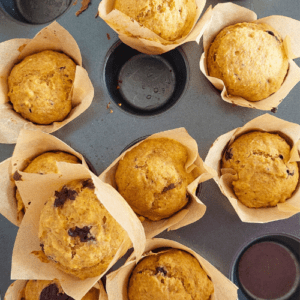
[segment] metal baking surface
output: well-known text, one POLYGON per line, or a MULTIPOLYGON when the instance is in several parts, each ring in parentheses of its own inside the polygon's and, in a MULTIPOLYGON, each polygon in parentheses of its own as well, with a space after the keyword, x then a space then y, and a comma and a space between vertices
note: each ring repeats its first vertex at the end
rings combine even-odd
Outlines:
MULTIPOLYGON (((57 16, 57 21, 71 33, 79 45, 83 58, 83 66, 87 70, 95 88, 95 97, 88 110, 54 134, 86 157, 96 169, 98 175, 103 172, 114 159, 129 145, 135 141, 154 133, 179 127, 185 127, 189 133, 198 143, 200 155, 204 160, 211 145, 217 137, 241 125, 266 112, 231 105, 221 100, 220 94, 200 72, 199 63, 203 48, 194 42, 188 43, 166 55, 155 57, 146 56, 128 48, 119 41, 116 33, 100 18, 95 18, 99 1, 94 1, 78 18, 74 15, 81 5, 79 0, 77 5, 71 1, 26 1, 0 0, 0 42, 15 38, 31 38, 57 16), (122 88, 116 89, 116 83, 119 79, 122 83, 122 88), (27 8, 32 4, 32 9, 27 8)), ((229 202, 222 194, 214 181, 210 180, 202 185, 200 197, 207 207, 204 217, 195 223, 175 231, 165 232, 158 236, 177 241, 193 249, 205 258, 230 279, 234 280, 235 262, 244 247, 256 239, 266 236, 288 236, 297 241, 300 241, 300 214, 296 215, 288 219, 264 224, 250 224, 241 222, 229 202)), ((271 15, 281 15, 300 20, 300 7, 299 0, 245 0, 234 2, 255 11, 259 18, 271 15)), ((17 228, 0 215, 0 286, 2 297, 10 284, 11 255, 17 228)), ((280 105, 275 115, 280 118, 300 124, 299 83, 280 105)), ((0 144, 0 162, 12 155, 14 145, 0 144)), ((206 8, 211 5, 226 1, 207 0, 206 8)), ((247 299, 240 292, 239 299, 247 299)), ((300 66, 300 59, 295 61, 300 66)))

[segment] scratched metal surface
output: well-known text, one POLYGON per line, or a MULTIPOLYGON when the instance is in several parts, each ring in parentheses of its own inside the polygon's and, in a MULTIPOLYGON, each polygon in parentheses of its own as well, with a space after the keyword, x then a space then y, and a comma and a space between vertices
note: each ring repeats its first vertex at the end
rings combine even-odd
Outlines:
MULTIPOLYGON (((126 111, 112 100, 104 79, 105 65, 113 47, 118 41, 118 37, 103 20, 95 17, 99 1, 92 1, 90 7, 77 18, 74 13, 79 9, 80 3, 75 6, 71 5, 64 14, 58 17, 57 21, 71 33, 79 45, 83 58, 83 65, 87 70, 95 88, 95 97, 89 109, 76 119, 53 134, 84 155, 92 164, 99 174, 117 157, 124 148, 135 140, 153 133, 183 126, 198 143, 200 156, 204 159, 213 141, 220 135, 244 124, 265 112, 239 107, 235 107, 221 100, 219 93, 205 78, 199 70, 198 64, 203 48, 195 43, 184 44, 179 50, 186 64, 187 69, 186 84, 183 93, 176 103, 171 105, 164 112, 154 115, 126 111), (113 113, 107 107, 108 102, 113 113)), ((210 180, 203 185, 200 197, 207 207, 207 211, 203 218, 195 223, 175 231, 162 233, 160 237, 176 240, 198 252, 224 274, 230 277, 233 260, 245 245, 257 237, 272 234, 286 234, 300 240, 300 218, 299 214, 289 219, 265 224, 252 224, 242 223, 227 200, 221 193, 214 181, 210 180)), ((241 0, 234 3, 254 10, 259 18, 271 15, 282 15, 300 20, 300 0, 241 0)), ((11 256, 17 228, 8 222, 4 217, 0 216, 0 286, 2 297, 11 282, 10 277, 11 256)), ((0 9, 0 42, 15 38, 31 38, 46 25, 34 25, 16 20, 5 11, 0 9)), ((300 124, 300 106, 299 102, 300 84, 298 84, 280 105, 276 117, 300 124)), ((14 145, 0 144, 0 162, 12 155, 14 145)), ((13 14, 10 1, 0 0, 0 4, 13 14)), ((207 7, 225 1, 207 0, 207 7)), ((141 81, 132 87, 141 92, 141 81)), ((129 87, 125 92, 133 93, 129 87)), ((295 61, 300 66, 300 59, 295 61)), ((145 102, 136 104, 143 106, 145 102)))

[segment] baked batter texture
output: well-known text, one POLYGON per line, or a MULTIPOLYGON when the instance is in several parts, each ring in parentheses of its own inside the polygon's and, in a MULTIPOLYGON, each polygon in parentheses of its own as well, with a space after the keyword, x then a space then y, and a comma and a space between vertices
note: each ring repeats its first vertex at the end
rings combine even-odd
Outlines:
POLYGON ((232 182, 234 192, 237 197, 242 203, 248 207, 260 208, 261 207, 272 207, 284 202, 291 197, 297 186, 299 178, 299 172, 297 162, 288 162, 290 158, 290 147, 284 138, 277 134, 273 133, 255 131, 244 134, 235 140, 226 150, 222 158, 222 168, 230 168, 236 171, 238 178, 232 182))
MULTIPOLYGON (((24 291, 23 296, 20 300, 74 300, 73 298, 64 293, 60 284, 58 280, 29 280, 26 285, 24 291)), ((99 290, 93 287, 81 300, 99 300, 99 290)))
POLYGON ((196 5, 195 0, 138 0, 140 1, 132 0, 116 0, 114 8, 122 12, 126 15, 135 20, 142 26, 144 26, 152 31, 167 41, 173 41, 187 35, 191 30, 195 20, 196 14, 196 5))
MULTIPOLYGON (((79 159, 75 156, 64 152, 58 151, 56 152, 47 152, 40 155, 34 159, 29 164, 23 171, 23 172, 30 173, 37 173, 42 175, 47 174, 58 173, 58 170, 56 162, 79 163, 80 163, 79 159)), ((17 188, 16 191, 16 195, 18 210, 18 212, 24 211, 25 213, 25 207, 19 192, 17 188)))
POLYGON ((73 181, 63 186, 60 190, 56 191, 54 196, 47 201, 41 212, 39 227, 39 236, 41 247, 43 251, 50 261, 54 262, 57 268, 67 273, 83 279, 100 275, 105 271, 123 242, 128 246, 125 251, 130 247, 131 242, 126 232, 110 214, 98 199, 94 191, 95 187, 91 179, 73 181))
POLYGON ((50 50, 47 50, 28 56, 18 64, 14 66, 8 78, 8 85, 9 89, 8 96, 12 104, 15 111, 20 114, 26 119, 37 124, 45 125, 64 120, 72 109, 71 96, 71 90, 75 76, 76 64, 65 54, 50 50))
POLYGON ((269 25, 265 24, 245 23, 240 23, 224 28, 215 38, 208 51, 207 64, 209 76, 215 77, 221 79, 224 83, 229 95, 240 96, 250 101, 257 101, 262 100, 279 90, 287 74, 289 65, 287 55, 286 55, 282 39, 276 30, 269 25))
POLYGON ((134 269, 131 275, 128 286, 128 296, 129 300, 163 300, 167 299, 172 300, 208 300, 214 289, 212 281, 208 277, 206 273, 202 268, 196 258, 184 251, 175 249, 171 249, 156 255, 150 255, 140 261, 134 269))
POLYGON ((153 221, 157 221, 169 217, 184 207, 188 203, 187 186, 198 176, 193 172, 187 173, 185 166, 188 156, 187 148, 173 139, 163 138, 157 139, 149 139, 144 141, 126 154, 119 162, 115 177, 118 191, 125 199, 136 213, 153 221))

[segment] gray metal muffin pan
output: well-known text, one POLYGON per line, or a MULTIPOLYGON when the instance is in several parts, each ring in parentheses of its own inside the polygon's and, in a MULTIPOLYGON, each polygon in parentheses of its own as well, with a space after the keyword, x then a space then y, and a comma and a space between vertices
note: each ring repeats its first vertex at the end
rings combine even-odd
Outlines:
MULTIPOLYGON (((266 112, 240 107, 235 107, 221 100, 220 94, 200 72, 199 63, 203 48, 192 41, 161 57, 150 57, 136 53, 120 42, 116 33, 100 18, 95 18, 99 1, 93 1, 87 10, 78 17, 74 14, 80 7, 80 0, 75 7, 73 1, 30 1, 35 4, 32 15, 27 9, 23 16, 16 6, 29 1, 0 0, 0 42, 15 38, 31 38, 59 14, 57 21, 71 33, 79 45, 83 58, 83 66, 88 72, 95 89, 95 97, 88 110, 54 134, 86 157, 96 169, 98 175, 131 143, 153 133, 183 126, 198 143, 200 155, 204 160, 211 145, 217 137, 241 125, 266 112), (54 6, 59 2, 69 8, 63 13, 64 8, 54 6), (46 24, 30 24, 28 20, 32 20, 36 23, 46 20, 46 24), (117 89, 118 79, 123 83, 122 88, 117 89), (51 8, 38 7, 43 3, 51 8), (139 76, 130 76, 136 71, 139 76), (163 79, 159 78, 160 74, 164 74, 163 79)), ((207 207, 204 217, 195 223, 175 231, 164 232, 158 236, 177 241, 195 250, 229 278, 234 281, 234 264, 240 252, 251 242, 262 236, 287 236, 300 242, 300 215, 298 214, 288 219, 264 224, 242 223, 229 202, 221 193, 214 181, 210 180, 202 185, 200 197, 207 207)), ((11 282, 10 277, 11 258, 14 241, 17 233, 17 228, 0 215, 0 286, 2 298, 11 282)), ((259 18, 271 15, 282 15, 300 20, 300 5, 299 0, 282 1, 278 0, 243 0, 234 2, 255 11, 259 18)), ((300 84, 298 84, 280 105, 275 115, 280 118, 296 123, 300 123, 300 84)), ((12 155, 14 145, 0 144, 0 162, 12 155)), ((207 0, 206 8, 212 5, 227 1, 207 0)), ((295 248, 299 258, 300 249, 299 242, 295 248)), ((246 299, 239 291, 239 299, 246 299)), ((289 299, 300 299, 299 295, 289 299)), ((300 66, 300 59, 295 61, 300 66)))

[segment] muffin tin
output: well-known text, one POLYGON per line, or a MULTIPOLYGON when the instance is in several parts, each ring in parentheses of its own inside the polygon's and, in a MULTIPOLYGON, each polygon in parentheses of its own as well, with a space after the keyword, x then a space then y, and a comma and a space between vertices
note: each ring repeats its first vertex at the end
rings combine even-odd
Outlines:
MULTIPOLYGON (((83 58, 83 66, 88 72, 95 89, 95 97, 89 109, 54 134, 88 159, 94 167, 99 176, 125 148, 144 137, 157 132, 184 126, 190 135, 197 141, 201 158, 205 158, 212 143, 221 135, 244 124, 265 112, 231 105, 221 100, 220 93, 206 79, 200 71, 199 62, 203 49, 201 40, 199 45, 194 42, 188 43, 164 55, 148 57, 129 48, 120 42, 116 33, 111 30, 103 20, 96 17, 99 1, 93 1, 86 11, 76 18, 75 14, 80 8, 80 0, 76 6, 74 1, 60 1, 66 4, 63 10, 56 10, 53 1, 42 2, 51 8, 43 7, 41 11, 47 11, 45 19, 40 19, 33 13, 18 11, 18 5, 24 1, 0 0, 0 42, 15 38, 32 38, 35 34, 49 23, 41 24, 35 23, 48 22, 58 16, 57 21, 73 35, 79 45, 83 58)), ((276 236, 278 241, 288 247, 295 249, 297 262, 299 263, 300 235, 300 218, 299 214, 288 219, 262 224, 242 223, 227 199, 222 194, 214 181, 210 180, 202 184, 199 197, 207 207, 204 217, 195 223, 175 231, 163 232, 159 237, 175 240, 193 249, 210 262, 226 276, 239 285, 235 270, 239 255, 250 244, 261 238, 269 239, 276 236)), ((10 283, 10 273, 12 249, 18 229, 0 215, 0 288, 2 298, 10 283)), ((298 0, 280 1, 242 0, 235 3, 256 11, 258 18, 279 14, 300 20, 300 8, 298 0)), ((299 102, 300 86, 298 83, 283 102, 279 105, 276 117, 299 124, 300 120, 300 111, 299 102)), ((0 162, 12 155, 14 145, 0 144, 0 162)), ((207 0, 206 7, 220 3, 226 1, 207 0)), ((250 299, 240 288, 239 299, 250 299)), ((294 295, 287 299, 299 299, 294 295)), ((300 59, 294 61, 300 66, 300 59)), ((41 5, 42 1, 33 1, 41 5)))

